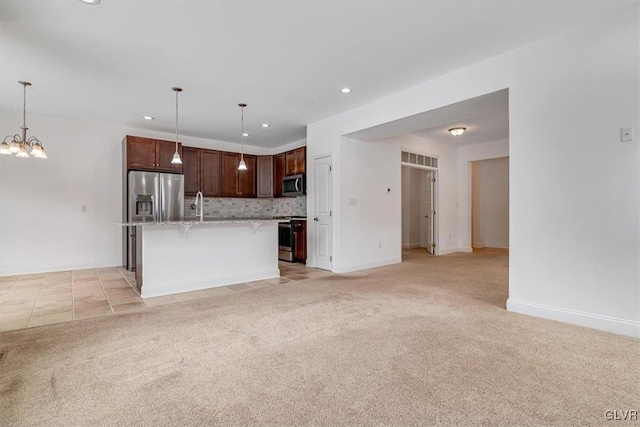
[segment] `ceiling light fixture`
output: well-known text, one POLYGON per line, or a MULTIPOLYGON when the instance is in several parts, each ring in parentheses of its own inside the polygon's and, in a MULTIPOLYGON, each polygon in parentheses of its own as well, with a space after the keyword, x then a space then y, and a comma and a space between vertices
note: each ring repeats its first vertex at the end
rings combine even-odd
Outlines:
POLYGON ((461 136, 466 130, 466 128, 464 127, 457 127, 447 130, 454 136, 461 136))
POLYGON ((174 164, 182 164, 182 161, 180 155, 178 151, 178 95, 182 90, 183 89, 178 87, 174 87, 171 89, 175 92, 176 98, 176 133, 175 152, 172 159, 171 163, 174 164))
POLYGON ((244 132, 244 108, 248 105, 244 103, 241 103, 237 105, 241 108, 241 136, 241 157, 238 168, 239 171, 243 171, 247 170, 247 167, 243 156, 244 152, 243 148, 244 136, 248 136, 249 135, 244 132))
POLYGON ((345 87, 341 89, 340 92, 344 94, 347 94, 352 92, 352 89, 347 87, 345 87))
POLYGON ((100 4, 101 0, 81 0, 83 3, 91 5, 96 5, 100 4))
POLYGON ((264 123, 260 125, 262 126, 261 127, 265 128, 269 128, 270 126, 270 124, 264 123))
POLYGON ((143 119, 148 120, 155 120, 155 117, 151 116, 144 116, 143 119))
POLYGON ((18 134, 6 136, 0 146, 0 154, 9 155, 15 155, 20 158, 28 158, 29 156, 27 149, 30 149, 31 155, 32 157, 46 159, 47 157, 42 143, 35 137, 31 137, 27 140, 26 111, 26 90, 27 86, 31 86, 31 82, 22 81, 17 82, 23 86, 23 124, 21 128, 21 135, 18 134), (11 143, 6 141, 11 138, 11 143))

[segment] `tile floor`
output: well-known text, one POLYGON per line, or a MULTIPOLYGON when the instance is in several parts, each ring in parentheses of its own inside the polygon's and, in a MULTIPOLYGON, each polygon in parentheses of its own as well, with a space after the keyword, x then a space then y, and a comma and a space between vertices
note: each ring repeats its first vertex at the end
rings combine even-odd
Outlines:
POLYGON ((302 264, 280 262, 281 277, 263 281, 251 282, 166 296, 142 299, 134 288, 135 281, 134 274, 122 268, 106 268, 0 277, 0 332, 83 319, 99 316, 112 315, 123 312, 148 309, 157 306, 216 296, 325 276, 332 273, 324 270, 308 268, 302 264))

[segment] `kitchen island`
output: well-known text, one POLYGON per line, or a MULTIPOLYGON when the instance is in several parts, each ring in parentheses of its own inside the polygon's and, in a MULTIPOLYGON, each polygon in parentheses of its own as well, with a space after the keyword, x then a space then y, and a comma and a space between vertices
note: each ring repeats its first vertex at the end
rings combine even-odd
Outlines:
POLYGON ((246 282, 280 277, 278 258, 278 219, 268 218, 214 218, 216 219, 170 221, 164 222, 131 222, 119 224, 123 226, 136 226, 138 239, 136 250, 136 285, 143 298, 167 295, 246 282))

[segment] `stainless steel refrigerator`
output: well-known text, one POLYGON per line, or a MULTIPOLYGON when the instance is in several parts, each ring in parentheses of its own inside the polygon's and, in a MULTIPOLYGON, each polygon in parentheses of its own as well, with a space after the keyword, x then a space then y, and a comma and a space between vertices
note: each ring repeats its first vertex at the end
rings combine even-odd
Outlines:
MULTIPOLYGON (((135 171, 130 171, 128 177, 127 206, 126 206, 128 222, 161 222, 184 219, 184 176, 176 174, 135 171)), ((133 271, 136 265, 136 227, 127 227, 125 238, 127 242, 126 261, 126 269, 133 271)))

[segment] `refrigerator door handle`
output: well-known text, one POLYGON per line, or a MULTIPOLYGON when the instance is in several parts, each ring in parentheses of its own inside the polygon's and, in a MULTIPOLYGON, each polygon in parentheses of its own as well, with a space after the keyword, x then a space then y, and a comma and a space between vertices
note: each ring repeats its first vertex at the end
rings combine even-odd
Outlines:
POLYGON ((160 176, 156 174, 154 178, 155 193, 158 199, 154 207, 154 212, 156 217, 155 220, 157 222, 162 222, 162 209, 163 195, 161 191, 162 187, 160 180, 160 176))

